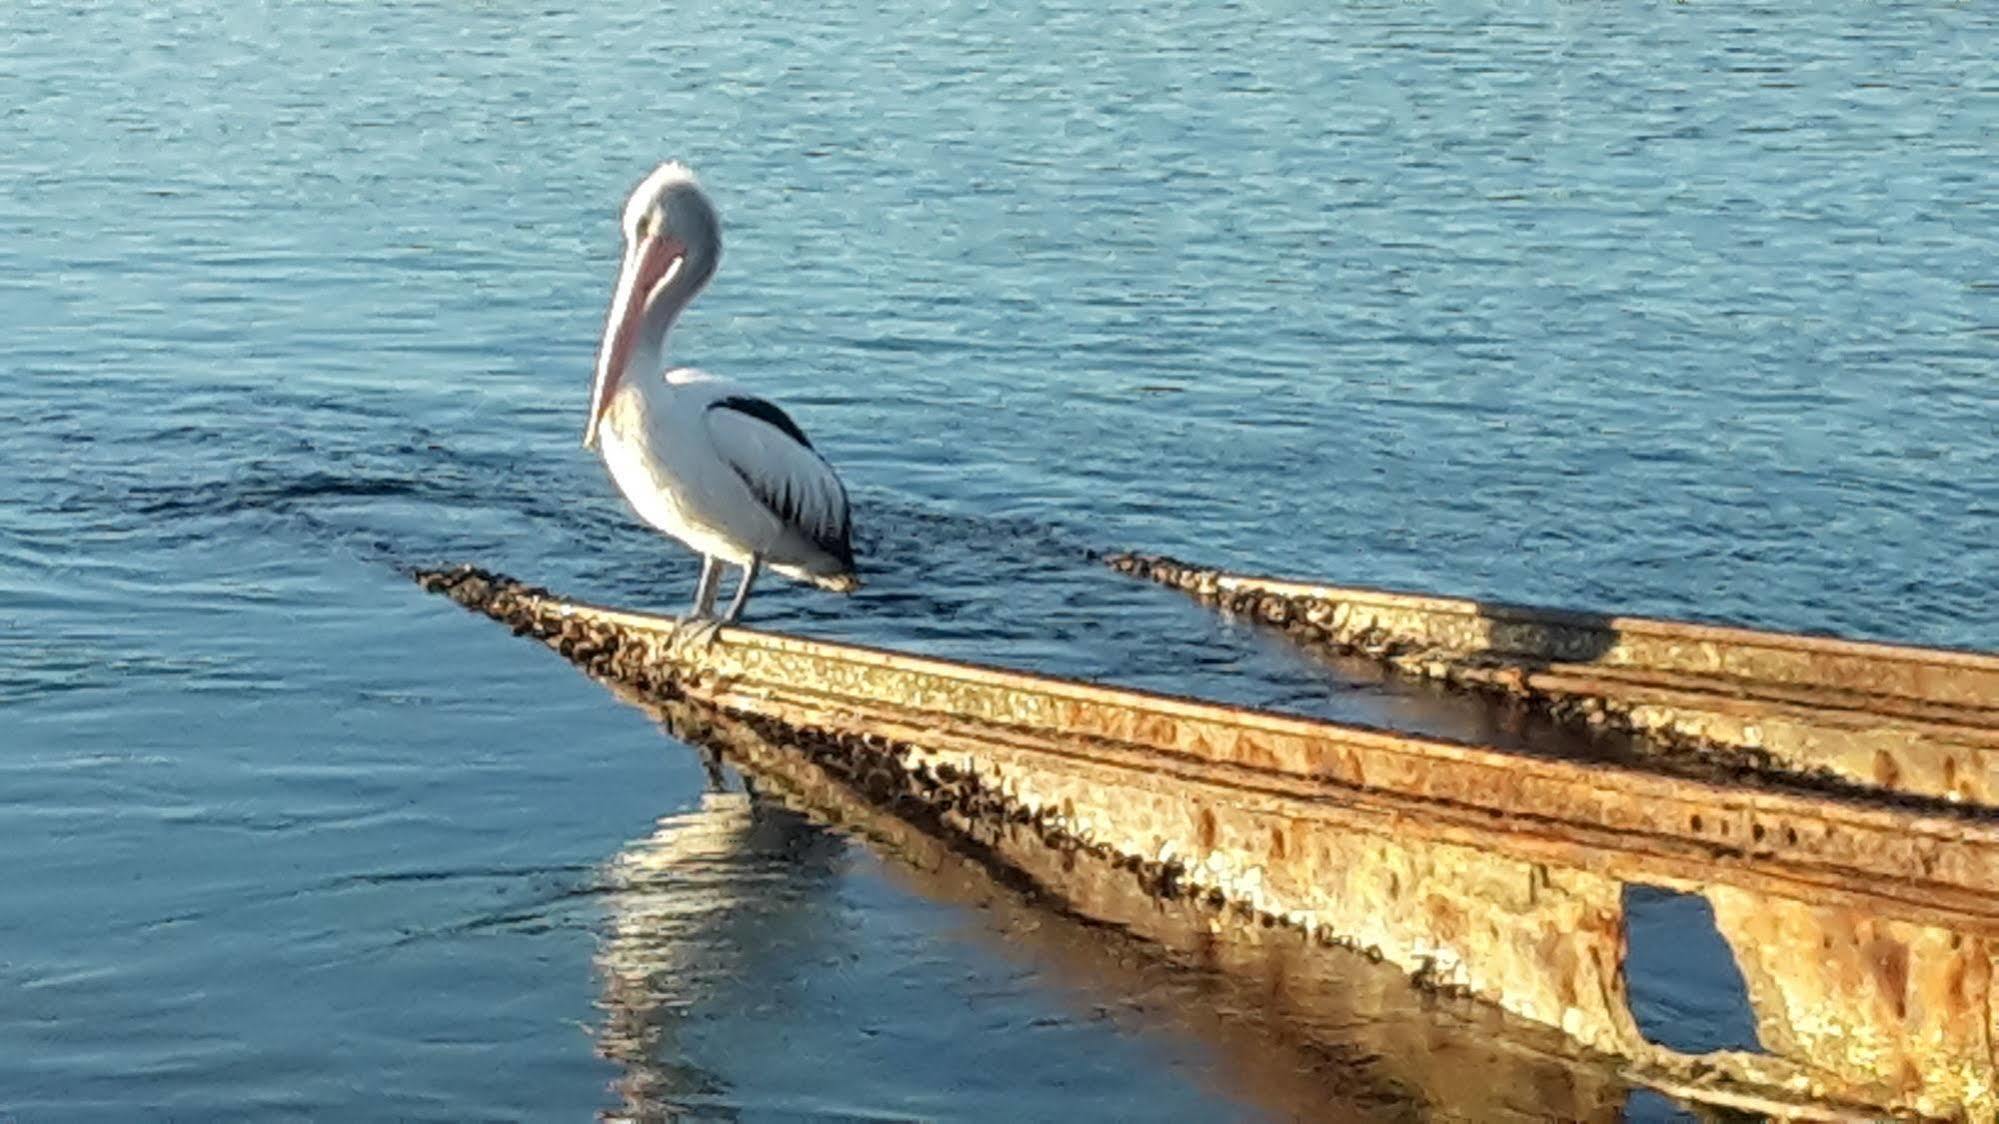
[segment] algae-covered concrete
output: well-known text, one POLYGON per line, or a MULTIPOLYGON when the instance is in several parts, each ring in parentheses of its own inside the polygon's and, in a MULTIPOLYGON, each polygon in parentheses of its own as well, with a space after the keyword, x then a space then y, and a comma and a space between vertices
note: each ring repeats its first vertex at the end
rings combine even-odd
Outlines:
MULTIPOLYGON (((1288 927, 1312 941, 1364 950, 1432 987, 1465 993, 1565 1034, 1585 1048, 1625 1058, 1632 1073, 1687 1095, 1827 1117, 1863 1107, 1981 1120, 1999 1111, 1995 1092, 1993 942, 1999 939, 1999 823, 1938 801, 1872 802, 1779 786, 1735 785, 1644 770, 1515 756, 1484 748, 744 630, 725 630, 709 648, 676 645, 672 621, 571 603, 480 571, 420 574, 423 584, 549 644, 589 671, 655 702, 696 707, 836 769, 861 796, 884 807, 920 808, 974 840, 1007 825, 1026 826, 1049 855, 1072 849, 1129 872, 1157 900, 1202 902, 1230 925, 1288 927), (1625 1001, 1623 887, 1634 882, 1705 895, 1742 968, 1764 1051, 1681 1056, 1645 1040, 1625 1001)), ((1012 853, 1006 860, 1071 896, 1059 860, 1012 853)))
POLYGON ((1747 774, 1781 773, 1828 788, 1848 786, 1976 804, 1999 804, 1999 655, 1883 644, 1664 620, 1610 616, 1258 577, 1208 569, 1165 557, 1125 554, 1106 560, 1113 569, 1182 590, 1211 605, 1287 632, 1304 644, 1377 659, 1403 672, 1524 703, 1585 728, 1612 728, 1641 735, 1659 751, 1660 763, 1747 774))

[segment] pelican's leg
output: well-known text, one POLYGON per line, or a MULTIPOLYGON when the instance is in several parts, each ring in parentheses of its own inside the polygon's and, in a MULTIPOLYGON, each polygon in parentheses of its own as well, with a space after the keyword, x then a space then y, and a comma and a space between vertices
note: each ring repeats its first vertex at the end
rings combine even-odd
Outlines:
POLYGON ((691 624, 686 640, 687 645, 705 647, 711 645, 722 625, 735 623, 741 614, 755 579, 762 565, 760 556, 752 555, 749 564, 743 567, 742 576, 732 601, 722 617, 707 619, 691 624))
POLYGON ((744 567, 741 579, 735 594, 722 619, 724 623, 733 624, 737 622, 746 604, 753 584, 760 571, 762 563, 761 557, 753 554, 748 565, 744 567))
POLYGON ((712 616, 716 597, 719 590, 721 563, 719 559, 703 554, 702 566, 695 593, 690 619, 700 619, 712 616))
POLYGON ((676 649, 683 647, 713 614, 715 600, 719 589, 721 563, 717 558, 704 554, 693 602, 688 614, 674 624, 668 638, 669 646, 676 649))

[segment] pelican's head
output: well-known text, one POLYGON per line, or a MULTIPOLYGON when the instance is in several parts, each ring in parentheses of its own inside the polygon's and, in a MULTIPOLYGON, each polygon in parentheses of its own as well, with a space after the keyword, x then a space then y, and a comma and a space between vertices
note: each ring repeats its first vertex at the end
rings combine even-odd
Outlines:
POLYGON ((676 161, 660 165, 642 181, 627 200, 622 213, 625 250, 598 357, 584 445, 594 445, 599 421, 637 353, 656 357, 674 317, 708 281, 718 264, 721 246, 719 217, 690 169, 676 161))

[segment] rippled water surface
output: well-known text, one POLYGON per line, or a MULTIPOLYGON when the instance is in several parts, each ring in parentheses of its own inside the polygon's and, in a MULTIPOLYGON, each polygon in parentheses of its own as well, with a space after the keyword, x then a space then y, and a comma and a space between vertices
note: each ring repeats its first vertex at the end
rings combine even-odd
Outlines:
MULTIPOLYGON (((1180 976, 1067 937, 1060 956, 1018 934, 1039 925, 888 853, 707 787, 695 756, 547 654, 406 584, 396 564, 468 559, 601 601, 674 608, 692 588, 689 558, 633 522, 577 439, 625 189, 663 155, 698 166, 728 224, 723 270, 676 335, 675 354, 782 400, 848 476, 868 588, 847 601, 768 584, 751 610, 767 626, 1383 722, 1402 705, 1091 562, 1092 551, 1129 547, 1329 580, 1999 648, 1999 390, 1998 22, 1988 5, 1239 6, 1059 3, 1025 12, 965 6, 856 17, 785 5, 70 3, 18 0, 0 14, 0 806, 0 1113, 23 1117, 307 1113, 464 1119, 686 1108, 704 1115, 1285 1117, 1430 1041, 1294 1055, 1223 1041, 1257 1003, 1205 1009, 1180 976), (1286 1079, 1244 1077, 1279 1056, 1286 1079)), ((1531 1066, 1493 1063, 1493 1113, 1564 1112, 1531 1066)), ((1387 1079, 1354 1103, 1388 1117, 1446 1111, 1387 1079)))

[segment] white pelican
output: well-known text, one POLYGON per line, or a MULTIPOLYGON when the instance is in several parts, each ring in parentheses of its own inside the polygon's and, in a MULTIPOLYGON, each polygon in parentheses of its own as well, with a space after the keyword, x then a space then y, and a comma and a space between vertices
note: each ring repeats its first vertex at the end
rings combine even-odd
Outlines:
POLYGON ((631 195, 621 216, 626 246, 598 357, 584 445, 597 446, 617 486, 640 518, 701 554, 703 561, 689 622, 704 622, 709 639, 721 624, 737 621, 761 567, 840 593, 856 589, 848 501, 842 481, 797 425, 777 406, 728 381, 685 366, 663 371, 666 336, 680 313, 702 289, 717 269, 721 246, 719 216, 689 169, 671 161, 651 172, 631 195), (723 563, 742 567, 742 578, 723 618, 712 618, 723 563))

